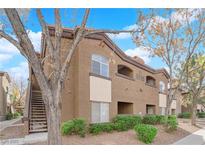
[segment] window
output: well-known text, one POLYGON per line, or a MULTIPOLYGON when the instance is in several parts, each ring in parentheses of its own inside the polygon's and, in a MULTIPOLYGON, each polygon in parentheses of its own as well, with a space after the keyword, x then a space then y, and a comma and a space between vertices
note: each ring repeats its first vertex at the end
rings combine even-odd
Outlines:
POLYGON ((165 115, 166 109, 165 107, 160 107, 160 113, 161 115, 165 115))
POLYGON ((171 109, 171 114, 174 115, 176 114, 176 109, 171 109))
POLYGON ((159 87, 160 92, 163 92, 161 93, 165 92, 165 84, 162 80, 161 82, 160 80, 159 87))
POLYGON ((109 122, 109 103, 99 102, 92 102, 92 118, 91 116, 92 120, 92 123, 98 123, 105 122, 109 122))
POLYGON ((92 72, 93 73, 107 77, 109 77, 109 69, 108 58, 106 58, 106 57, 94 54, 92 56, 92 64, 91 68, 92 72))

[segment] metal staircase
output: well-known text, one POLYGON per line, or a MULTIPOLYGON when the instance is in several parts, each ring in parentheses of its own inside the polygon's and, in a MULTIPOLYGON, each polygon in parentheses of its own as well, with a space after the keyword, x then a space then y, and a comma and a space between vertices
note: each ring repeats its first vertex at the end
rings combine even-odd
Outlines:
POLYGON ((30 106, 29 127, 29 133, 46 132, 47 132, 47 125, 46 112, 44 103, 42 99, 42 95, 40 90, 32 90, 30 106))

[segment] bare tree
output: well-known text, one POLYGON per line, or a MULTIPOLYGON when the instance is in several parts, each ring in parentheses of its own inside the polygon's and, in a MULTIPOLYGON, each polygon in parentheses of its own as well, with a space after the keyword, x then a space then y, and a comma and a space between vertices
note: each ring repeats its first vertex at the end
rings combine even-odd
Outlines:
POLYGON ((60 97, 64 81, 67 74, 69 65, 73 54, 85 31, 85 27, 88 17, 89 13, 89 9, 86 9, 86 11, 81 25, 76 32, 75 38, 73 40, 72 46, 68 49, 65 61, 61 63, 60 58, 61 41, 62 31, 61 19, 59 9, 55 9, 55 38, 54 42, 52 41, 49 33, 47 24, 45 21, 40 9, 37 9, 38 18, 42 28, 42 32, 45 36, 48 47, 48 51, 51 56, 51 61, 53 65, 53 73, 52 78, 49 83, 48 79, 44 73, 42 67, 41 62, 38 58, 35 52, 34 46, 29 38, 25 28, 22 22, 18 12, 16 9, 4 9, 5 13, 9 20, 15 34, 17 40, 2 30, 0 32, 0 36, 12 43, 29 62, 30 63, 41 89, 43 95, 43 99, 45 104, 47 108, 48 122, 48 144, 61 144, 60 124, 61 120, 61 104, 60 97))
POLYGON ((64 82, 68 73, 69 68, 71 60, 76 48, 81 40, 86 36, 97 33, 110 33, 114 34, 125 33, 137 33, 145 30, 147 26, 146 22, 140 22, 143 20, 139 20, 139 23, 142 23, 140 27, 136 29, 132 30, 107 30, 101 29, 97 30, 91 29, 86 29, 86 24, 89 15, 90 9, 86 9, 81 25, 75 29, 74 33, 75 35, 73 39, 72 44, 65 54, 65 59, 63 62, 60 58, 61 48, 61 39, 63 30, 62 25, 60 11, 59 9, 55 9, 54 13, 55 15, 55 34, 54 39, 50 37, 48 26, 40 9, 36 11, 38 19, 42 29, 42 34, 44 35, 46 43, 48 47, 48 52, 52 67, 52 75, 46 76, 42 68, 42 63, 37 56, 33 45, 31 41, 28 36, 27 32, 19 14, 19 11, 15 9, 4 9, 5 13, 8 18, 14 32, 16 39, 9 34, 2 30, 0 30, 0 36, 7 40, 17 48, 23 56, 27 59, 30 64, 35 75, 38 83, 42 92, 43 99, 46 106, 47 115, 48 131, 48 144, 61 144, 60 123, 61 125, 61 100, 60 98, 63 87, 64 82))
POLYGON ((23 112, 22 110, 25 104, 25 98, 26 88, 26 84, 24 80, 22 79, 24 78, 16 78, 10 75, 11 77, 10 90, 9 89, 10 93, 10 104, 11 102, 10 107, 12 113, 13 113, 18 110, 18 112, 24 113, 23 112))
POLYGON ((183 61, 187 62, 195 51, 201 50, 200 46, 204 46, 205 36, 205 9, 165 9, 163 14, 159 15, 160 13, 156 14, 151 20, 151 22, 148 28, 140 33, 133 33, 133 39, 136 44, 145 48, 145 50, 151 54, 152 56, 156 56, 161 58, 167 66, 170 77, 169 80, 169 87, 167 103, 166 114, 170 114, 170 109, 172 102, 175 97, 178 90, 181 84, 183 73, 187 64, 185 63, 184 67, 180 73, 181 74, 177 74, 180 65, 183 61))

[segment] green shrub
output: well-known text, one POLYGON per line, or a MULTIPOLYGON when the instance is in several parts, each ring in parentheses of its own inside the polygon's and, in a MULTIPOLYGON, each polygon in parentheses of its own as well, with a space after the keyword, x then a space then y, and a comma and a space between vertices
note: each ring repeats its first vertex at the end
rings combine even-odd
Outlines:
POLYGON ((84 119, 72 119, 74 120, 70 120, 66 122, 64 122, 61 126, 61 131, 62 135, 69 135, 73 134, 80 135, 82 137, 84 137, 86 132, 86 123, 84 119))
POLYGON ((165 124, 165 127, 167 132, 171 132, 176 130, 178 125, 176 116, 172 115, 170 117, 169 115, 165 124))
POLYGON ((13 117, 14 119, 22 115, 18 112, 15 112, 13 115, 13 117))
POLYGON ((120 115, 116 116, 113 120, 114 125, 114 129, 118 131, 125 131, 131 129, 133 129, 136 124, 138 124, 142 123, 142 118, 140 116, 134 115, 120 115))
POLYGON ((189 112, 183 112, 178 114, 178 118, 182 118, 189 119, 191 118, 191 113, 189 112))
POLYGON ((149 124, 153 125, 158 124, 159 117, 158 117, 155 115, 145 115, 143 118, 142 122, 145 124, 149 124))
POLYGON ((205 112, 198 112, 197 115, 198 118, 205 118, 205 112))
POLYGON ((157 123, 158 124, 164 124, 166 121, 166 116, 162 115, 156 115, 157 123))
POLYGON ((13 113, 9 112, 6 114, 6 120, 9 120, 17 118, 22 115, 18 112, 13 113))
POLYGON ((135 131, 140 141, 142 141, 147 144, 153 143, 152 142, 155 137, 157 133, 157 128, 153 127, 155 126, 144 124, 138 124, 140 125, 136 125, 134 128, 135 131))
POLYGON ((10 120, 13 119, 13 114, 9 112, 6 114, 6 120, 10 120))
POLYGON ((92 134, 95 134, 96 135, 102 132, 112 132, 114 129, 114 124, 112 123, 99 123, 95 124, 91 124, 89 128, 89 132, 92 134))

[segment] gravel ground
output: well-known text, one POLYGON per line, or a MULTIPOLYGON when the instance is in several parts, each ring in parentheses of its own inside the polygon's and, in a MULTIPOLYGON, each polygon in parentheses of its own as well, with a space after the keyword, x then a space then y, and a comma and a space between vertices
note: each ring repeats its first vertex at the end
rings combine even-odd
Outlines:
MULTIPOLYGON (((123 132, 104 133, 97 135, 86 135, 85 139, 78 136, 73 135, 71 136, 64 136, 62 139, 63 144, 76 145, 139 145, 144 144, 144 143, 138 140, 134 131, 135 130, 131 130, 123 132)), ((152 144, 157 145, 157 144, 162 145, 162 144, 166 145, 167 144, 171 144, 180 139, 190 134, 190 133, 180 128, 178 128, 178 130, 174 132, 170 133, 165 132, 163 127, 159 125, 155 127, 159 128, 158 129, 158 131, 157 135, 152 144)))

